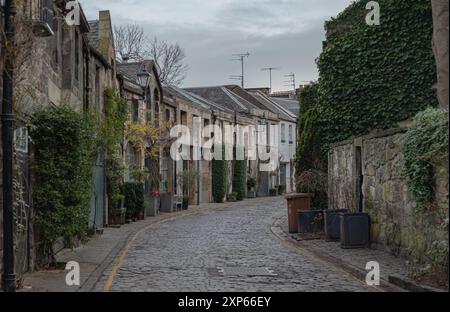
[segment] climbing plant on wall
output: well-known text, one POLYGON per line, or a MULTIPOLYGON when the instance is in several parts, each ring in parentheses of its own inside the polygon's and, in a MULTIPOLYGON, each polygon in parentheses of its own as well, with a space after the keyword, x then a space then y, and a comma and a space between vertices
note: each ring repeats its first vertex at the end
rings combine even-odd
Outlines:
POLYGON ((318 83, 316 82, 312 82, 311 84, 305 85, 301 91, 300 92, 299 98, 300 104, 300 117, 304 114, 309 110, 317 105, 318 101, 318 83))
POLYGON ((105 115, 100 125, 100 138, 99 145, 105 154, 106 173, 107 183, 107 192, 109 201, 110 209, 115 209, 123 198, 121 188, 123 180, 124 170, 125 170, 123 160, 121 153, 121 143, 123 142, 125 134, 125 124, 128 118, 127 102, 118 94, 116 90, 110 88, 105 91, 105 115))
POLYGON ((59 107, 52 106, 35 112, 31 119, 30 134, 34 148, 33 175, 34 180, 33 201, 36 212, 36 224, 38 232, 40 254, 44 263, 51 263, 55 261, 53 250, 53 246, 59 237, 64 237, 70 244, 75 239, 83 240, 87 235, 91 188, 91 184, 96 155, 96 128, 90 115, 73 111, 70 107, 63 106, 59 107))
POLYGON ((368 12, 365 8, 367 1, 356 1, 336 18, 326 25, 328 33, 327 46, 317 62, 320 73, 318 96, 325 141, 329 143, 341 141, 351 137, 366 134, 374 129, 384 129, 396 126, 398 122, 410 118, 427 107, 437 105, 437 100, 433 86, 436 81, 436 68, 431 44, 432 36, 432 19, 431 4, 429 0, 403 1, 380 0, 381 16, 381 26, 368 26, 365 22, 365 16, 368 12))
POLYGON ((448 159, 449 130, 448 112, 440 109, 429 108, 416 116, 411 126, 405 136, 405 154, 404 173, 408 181, 408 185, 416 200, 423 206, 432 202, 435 195, 435 180, 436 168, 443 165, 448 159))

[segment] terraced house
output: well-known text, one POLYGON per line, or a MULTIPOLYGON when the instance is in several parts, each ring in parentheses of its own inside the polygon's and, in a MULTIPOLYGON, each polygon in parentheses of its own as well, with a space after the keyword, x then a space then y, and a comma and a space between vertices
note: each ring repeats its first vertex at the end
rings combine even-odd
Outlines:
MULTIPOLYGON (((117 62, 112 21, 109 11, 99 11, 97 19, 88 21, 80 6, 80 25, 71 26, 66 23, 66 1, 28 0, 21 2, 17 19, 14 89, 16 115, 14 157, 14 240, 15 272, 21 276, 24 272, 31 271, 51 254, 50 259, 62 249, 79 245, 86 238, 83 233, 102 234, 104 228, 125 223, 126 197, 116 184, 141 183, 145 199, 143 217, 154 216, 161 212, 173 212, 183 203, 193 205, 233 199, 236 195, 247 197, 247 179, 256 180, 255 191, 260 196, 267 196, 275 190, 290 192, 294 189, 293 155, 296 138, 295 115, 290 112, 261 92, 245 90, 237 86, 221 86, 184 89, 174 86, 163 86, 159 78, 160 69, 154 60, 138 62, 117 62), (51 200, 37 204, 33 200, 38 185, 40 193, 46 193, 46 181, 35 171, 37 147, 30 135, 30 123, 36 111, 64 107, 81 116, 94 116, 98 129, 87 194, 88 200, 78 205, 86 219, 79 220, 82 236, 63 227, 56 229, 50 247, 45 252, 41 243, 46 231, 54 231, 41 222, 37 227, 36 216, 46 210, 46 220, 58 216, 51 200), (195 152, 202 154, 200 147, 217 134, 195 133, 195 122, 202 129, 210 125, 216 125, 222 132, 221 144, 225 146, 225 136, 232 138, 230 146, 244 147, 245 165, 239 174, 241 179, 236 180, 237 162, 230 160, 223 161, 223 193, 218 193, 214 181, 214 163, 206 159, 196 160, 189 158, 178 160, 172 159, 170 152, 172 144, 177 138, 169 136, 173 125, 186 125, 195 139, 186 146, 191 157, 195 152), (260 168, 269 162, 259 160, 258 148, 268 153, 276 151, 274 167, 269 171, 260 168), (242 134, 228 133, 227 126, 252 126, 251 131, 242 134), (111 116, 122 111, 127 113, 122 123, 111 126, 111 116), (271 141, 271 125, 282 135, 271 141), (111 143, 110 132, 116 132, 123 128, 116 141, 111 143), (259 142, 261 137, 268 142, 268 146, 259 142)), ((79 183, 78 170, 69 170, 64 166, 54 170, 55 177, 67 180, 68 185, 79 183)), ((58 205, 63 214, 72 212, 74 199, 70 195, 58 205)), ((49 192, 49 196, 64 197, 61 185, 61 191, 49 192)), ((3 235, 3 224, 0 212, 0 235, 3 235)), ((4 43, 0 41, 1 53, 5 54, 4 43)), ((51 150, 52 157, 58 158, 58 152, 51 150)), ((69 216, 65 216, 67 222, 74 223, 69 216)), ((67 129, 72 134, 78 131, 67 129)))

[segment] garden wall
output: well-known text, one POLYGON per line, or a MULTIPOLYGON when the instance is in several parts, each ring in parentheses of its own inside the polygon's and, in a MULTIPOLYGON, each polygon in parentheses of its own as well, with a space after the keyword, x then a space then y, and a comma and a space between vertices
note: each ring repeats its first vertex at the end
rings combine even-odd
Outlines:
POLYGON ((371 233, 374 248, 386 250, 394 254, 425 261, 433 247, 434 242, 448 240, 448 233, 441 225, 448 216, 448 164, 443 165, 437 170, 435 195, 437 203, 433 209, 422 212, 417 212, 418 205, 409 190, 402 173, 404 157, 403 153, 406 128, 400 128, 386 131, 333 145, 329 154, 329 208, 338 209, 347 208, 358 212, 361 197, 363 211, 370 214, 372 224, 371 233), (361 166, 357 159, 358 147, 361 151, 361 166), (359 189, 362 193, 362 197, 359 196, 359 189), (361 189, 359 186, 362 177, 361 189), (357 166, 361 168, 360 173, 357 166))

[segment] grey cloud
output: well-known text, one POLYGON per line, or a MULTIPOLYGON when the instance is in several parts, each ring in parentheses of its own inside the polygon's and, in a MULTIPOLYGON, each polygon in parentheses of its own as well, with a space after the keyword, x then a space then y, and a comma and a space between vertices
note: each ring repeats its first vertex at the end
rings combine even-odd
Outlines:
POLYGON ((268 73, 261 72, 260 68, 268 66, 282 67, 281 71, 274 73, 274 88, 278 90, 289 89, 284 85, 285 75, 294 72, 297 76, 297 82, 313 80, 317 78, 317 69, 314 61, 320 54, 324 37, 324 21, 336 15, 350 4, 350 0, 215 0, 202 7, 199 0, 171 0, 161 1, 135 0, 131 1, 117 0, 106 0, 88 1, 81 1, 89 19, 96 18, 99 10, 110 9, 114 24, 138 23, 143 26, 149 36, 155 36, 168 41, 177 42, 185 49, 190 70, 184 86, 216 85, 237 82, 227 79, 231 75, 240 74, 240 64, 231 61, 231 54, 249 51, 253 55, 246 61, 247 87, 268 86, 268 73))

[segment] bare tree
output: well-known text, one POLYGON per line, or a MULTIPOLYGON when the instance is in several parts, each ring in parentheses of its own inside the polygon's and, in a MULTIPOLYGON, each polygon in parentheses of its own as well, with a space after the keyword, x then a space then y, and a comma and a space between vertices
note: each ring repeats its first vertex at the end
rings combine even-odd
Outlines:
POLYGON ((161 83, 165 85, 180 85, 185 78, 189 67, 184 63, 185 57, 184 50, 177 44, 172 44, 166 41, 160 41, 156 36, 152 41, 147 37, 144 30, 141 26, 134 24, 130 24, 125 26, 115 27, 114 29, 117 58, 121 61, 128 60, 138 62, 149 58, 154 60, 159 70, 161 83))
POLYGON ((135 24, 129 24, 124 26, 114 27, 115 45, 116 52, 117 58, 121 61, 129 60, 138 62, 143 60, 148 46, 148 37, 146 36, 143 28, 135 24))
POLYGON ((186 77, 188 66, 184 64, 185 54, 183 49, 177 44, 171 44, 165 41, 160 41, 156 36, 151 42, 149 47, 148 56, 154 60, 160 72, 160 80, 165 85, 173 85, 177 86, 181 84, 186 77))

